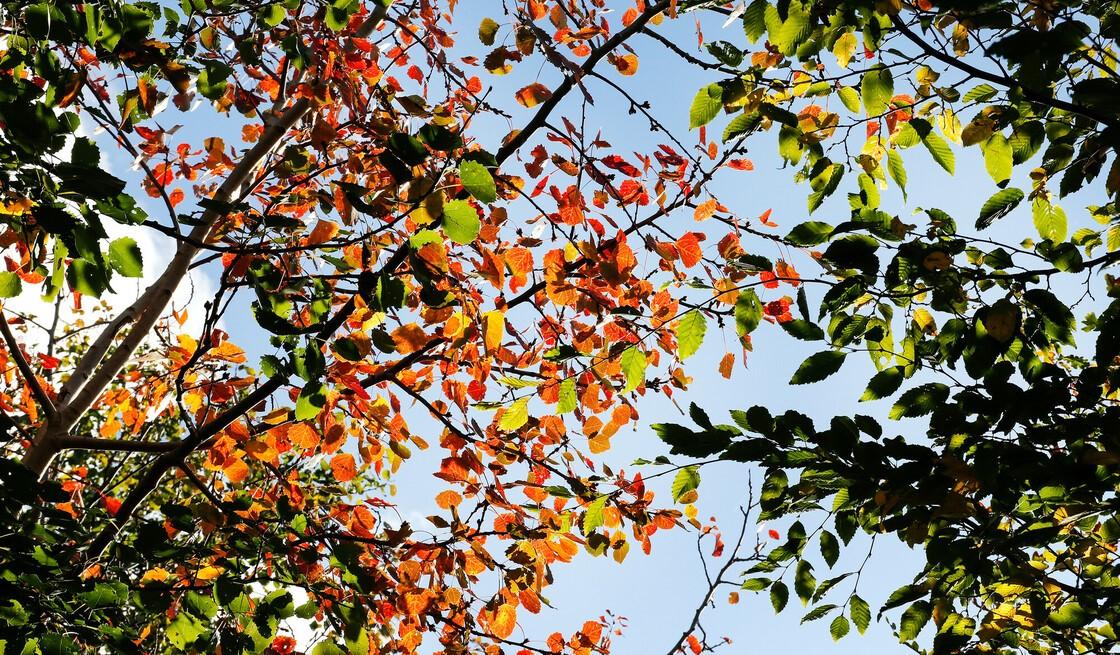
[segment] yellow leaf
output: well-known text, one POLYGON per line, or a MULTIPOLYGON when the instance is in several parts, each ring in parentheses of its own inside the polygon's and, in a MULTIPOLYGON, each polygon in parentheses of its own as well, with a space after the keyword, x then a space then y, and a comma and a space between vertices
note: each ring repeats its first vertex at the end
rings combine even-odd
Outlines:
POLYGON ((170 577, 170 573, 165 569, 157 567, 147 571, 140 580, 140 584, 146 584, 152 582, 161 582, 170 577))
POLYGON ((483 321, 484 325, 484 344, 487 351, 493 352, 500 348, 505 331, 505 320, 504 313, 497 310, 484 313, 483 321))
POLYGON ((855 52, 858 44, 856 36, 853 32, 846 32, 836 40, 832 51, 838 62, 841 67, 846 69, 855 52))
POLYGON ((216 566, 206 566, 199 570, 196 575, 197 580, 206 581, 212 580, 220 576, 224 569, 216 566))

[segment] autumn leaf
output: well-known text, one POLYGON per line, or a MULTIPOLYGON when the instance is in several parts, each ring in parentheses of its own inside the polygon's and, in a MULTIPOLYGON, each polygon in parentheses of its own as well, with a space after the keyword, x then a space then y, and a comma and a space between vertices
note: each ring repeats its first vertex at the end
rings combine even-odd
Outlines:
POLYGON ((391 336, 398 352, 402 354, 408 354, 416 351, 422 348, 428 341, 428 335, 420 326, 415 323, 409 323, 394 330, 391 336))
POLYGON ((330 463, 332 474, 337 481, 343 483, 350 481, 356 476, 356 465, 354 457, 347 453, 340 453, 331 458, 330 463))
POLYGON ((309 423, 294 423, 287 431, 287 436, 293 445, 306 450, 313 449, 319 445, 320 441, 320 435, 309 423))
POLYGON ((552 92, 545 86, 539 83, 533 83, 523 88, 516 93, 515 97, 519 104, 527 108, 531 108, 547 100, 552 96, 552 92))
POLYGON ((500 639, 506 639, 511 636, 516 626, 516 608, 508 604, 503 604, 494 612, 489 625, 491 634, 500 639))

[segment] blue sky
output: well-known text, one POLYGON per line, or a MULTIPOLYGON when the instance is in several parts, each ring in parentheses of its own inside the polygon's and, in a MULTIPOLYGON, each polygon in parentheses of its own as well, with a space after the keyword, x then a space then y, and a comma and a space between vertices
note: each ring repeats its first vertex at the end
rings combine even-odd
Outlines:
MULTIPOLYGON (((634 548, 624 565, 582 554, 575 563, 556 567, 557 581, 546 593, 554 608, 536 616, 520 613, 525 633, 542 638, 556 629, 569 634, 587 619, 609 611, 629 618, 629 628, 614 641, 614 653, 665 653, 679 637, 706 588, 693 532, 658 532, 650 557, 634 548)), ((717 361, 728 349, 739 350, 733 328, 723 333, 711 325, 703 348, 688 364, 695 381, 689 393, 674 396, 681 408, 694 400, 722 423, 728 410, 763 404, 778 412, 792 408, 825 422, 835 414, 852 413, 873 369, 868 359, 852 356, 839 374, 812 386, 792 387, 785 384, 802 360, 820 347, 791 339, 775 326, 764 324, 754 336, 754 350, 728 381, 717 374, 717 361)), ((727 652, 746 653, 786 650, 844 654, 902 652, 886 625, 874 622, 866 636, 851 635, 834 645, 824 621, 801 627, 796 598, 784 614, 775 617, 766 596, 744 592, 738 606, 726 604, 728 588, 716 595, 716 605, 705 622, 710 636, 729 636, 734 643, 727 652)), ((907 222, 918 207, 938 207, 957 217, 963 229, 970 225, 983 201, 996 190, 975 148, 966 152, 957 147, 957 176, 945 174, 920 147, 905 153, 911 183, 906 201, 894 187, 883 192, 883 206, 907 222)), ((773 135, 760 135, 750 145, 754 172, 728 171, 711 188, 736 216, 752 218, 771 208, 781 234, 806 219, 807 185, 794 185, 792 168, 782 168, 773 135)), ((651 112, 690 146, 697 142, 696 132, 688 133, 688 108, 697 89, 719 78, 685 64, 651 38, 640 36, 630 41, 641 61, 637 75, 622 79, 604 63, 604 71, 642 100, 650 100, 651 112)), ((617 152, 652 151, 663 140, 650 134, 647 120, 627 113, 627 103, 599 80, 585 81, 596 103, 587 109, 587 132, 601 131, 617 152)), ((495 152, 507 131, 529 119, 532 112, 513 103, 513 92, 534 79, 554 88, 559 79, 556 72, 533 61, 516 66, 511 76, 496 77, 480 72, 495 104, 513 113, 513 122, 483 117, 473 132, 484 148, 495 152)), ((641 422, 618 433, 604 461, 629 470, 636 457, 652 458, 667 451, 647 426, 658 421, 689 423, 674 404, 651 392, 638 403, 641 422)), ((739 506, 745 501, 749 468, 738 463, 705 467, 698 505, 701 517, 715 516, 729 538, 736 529, 739 506)), ((873 558, 860 583, 860 594, 875 606, 920 568, 921 555, 888 538, 880 539, 873 558)), ((431 477, 434 452, 407 462, 397 482, 400 510, 414 522, 430 512, 439 481, 431 477)), ((457 53, 481 56, 489 49, 479 43, 476 31, 481 17, 490 16, 504 24, 499 0, 460 0, 455 18, 459 29, 457 53)), ((695 18, 689 15, 655 28, 681 47, 698 55, 695 18)), ((836 223, 848 217, 846 191, 855 181, 849 175, 838 192, 812 218, 836 223)), ((703 20, 705 38, 748 47, 738 21, 723 29, 720 18, 703 20)), ((260 333, 227 318, 226 329, 254 355, 268 351, 260 333)), ((1006 218, 993 233, 1026 236, 1034 233, 1025 206, 1006 218)), ((195 116, 169 116, 166 121, 186 124, 177 137, 197 143, 213 129, 195 116)), ((1094 224, 1080 208, 1093 199, 1081 196, 1064 202, 1073 229, 1094 224)), ((859 535, 835 569, 841 571, 863 559, 868 541, 859 535)), ((438 428, 418 407, 412 428, 434 443, 438 428)), ((690 211, 681 211, 665 224, 670 233, 697 229, 690 211)), ((771 244, 744 240, 745 248, 774 259, 787 255, 771 244)), ((921 422, 887 425, 887 431, 921 439, 921 422)), ((890 401, 858 405, 858 411, 884 419, 890 401)), ((558 114, 579 116, 579 93, 572 93, 558 114)), ((804 277, 819 275, 804 255, 793 259, 804 277)), ((659 498, 669 503, 668 478, 654 482, 659 498)), ((1017 171, 1012 185, 1029 188, 1025 167, 1017 171)), ((633 5, 629 0, 611 0, 607 4, 620 12, 633 5)), ((515 203, 509 208, 513 221, 530 210, 515 203)), ((120 174, 130 162, 114 156, 110 164, 120 174)), ((505 172, 524 173, 519 164, 510 162, 505 172)), ((818 557, 817 579, 829 577, 818 557)), ((717 119, 712 131, 718 134, 726 119, 717 119)), ((144 250, 154 263, 161 253, 144 250)), ((226 142, 239 143, 232 129, 226 142)), ((718 236, 705 244, 713 250, 718 236)), ((505 25, 497 38, 509 36, 505 25)), ((784 533, 785 524, 770 526, 784 533)))

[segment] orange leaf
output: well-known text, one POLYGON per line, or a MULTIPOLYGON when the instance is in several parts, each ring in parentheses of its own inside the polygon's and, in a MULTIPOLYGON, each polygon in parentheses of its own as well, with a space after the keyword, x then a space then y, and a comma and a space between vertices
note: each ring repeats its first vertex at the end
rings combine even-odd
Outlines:
POLYGON ((703 221, 714 215, 718 210, 720 206, 719 202, 714 199, 708 199, 696 207, 694 214, 695 221, 703 221))
POLYGON ((541 608, 541 603, 537 594, 531 590, 526 589, 519 592, 518 596, 522 606, 531 613, 535 614, 540 612, 541 608))
POLYGON ((462 501, 462 496, 458 493, 452 490, 445 490, 437 495, 435 499, 438 506, 443 509, 447 509, 459 505, 462 501))
POLYGON ((340 482, 346 482, 352 479, 356 476, 356 464, 353 456, 347 453, 340 453, 332 458, 330 462, 332 473, 336 480, 340 482))
POLYGON ((727 379, 731 379, 731 375, 735 362, 735 356, 731 353, 726 353, 719 364, 719 370, 722 376, 727 379))
POLYGON ((759 221, 764 225, 771 227, 777 227, 777 223, 770 220, 770 217, 772 213, 772 209, 768 209, 759 216, 759 221))
POLYGON ((775 272, 779 278, 786 278, 786 281, 796 288, 800 283, 800 276, 794 267, 783 260, 779 259, 775 266, 775 272))
POLYGON ((494 614, 490 622, 490 630, 493 635, 500 639, 506 639, 512 634, 516 624, 516 609, 512 606, 508 604, 502 604, 494 614))
POLYGON ((539 104, 547 100, 552 96, 552 92, 545 86, 539 83, 533 83, 523 88, 517 92, 515 96, 517 101, 526 108, 530 108, 539 104))
POLYGON ((729 167, 735 170, 750 171, 754 170, 754 165, 752 161, 748 159, 734 159, 728 162, 728 167, 729 167))
POLYGON ((296 423, 288 429, 287 435, 292 444, 300 448, 308 450, 313 449, 320 443, 320 437, 317 431, 313 427, 306 423, 296 423))
POLYGON ((634 54, 629 54, 614 58, 613 63, 621 74, 625 76, 629 76, 633 75, 637 72, 639 63, 638 57, 634 54))
POLYGON ((700 246, 699 239, 697 233, 692 232, 688 232, 677 240, 676 245, 682 261, 686 267, 692 267, 701 261, 703 255, 700 246))
POLYGON ((403 354, 407 354, 418 350, 424 346, 428 340, 428 336, 420 326, 415 323, 411 323, 398 327, 391 335, 399 353, 403 354))
POLYGON ((320 220, 316 225, 308 236, 307 241, 308 245, 316 245, 324 243, 335 237, 338 233, 340 228, 336 223, 329 221, 324 221, 320 220))

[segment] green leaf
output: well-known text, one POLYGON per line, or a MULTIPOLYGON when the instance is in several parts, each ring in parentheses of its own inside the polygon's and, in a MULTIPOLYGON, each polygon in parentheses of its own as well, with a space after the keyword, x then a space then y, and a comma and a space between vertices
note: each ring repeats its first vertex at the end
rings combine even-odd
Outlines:
POLYGON ((645 373, 648 362, 645 354, 638 346, 631 346, 624 351, 620 359, 620 365, 623 373, 626 379, 626 384, 622 391, 624 393, 628 393, 636 389, 645 382, 645 373))
POLYGON ((850 629, 850 625, 848 619, 843 615, 841 614, 836 616, 830 625, 830 633, 834 641, 838 641, 849 633, 850 629))
POLYGON ((847 110, 853 113, 858 113, 860 108, 861 99, 859 93, 855 88, 848 86, 842 86, 837 93, 841 102, 847 110))
POLYGON ((586 512, 583 518, 582 525, 583 532, 586 536, 604 524, 604 508, 609 496, 603 495, 598 498, 587 506, 586 512))
POLYGON ((574 377, 568 377, 561 382, 559 392, 559 398, 557 406, 557 413, 564 414, 575 410, 577 406, 576 381, 574 377))
POLYGON ((822 340, 825 335, 823 330, 815 324, 806 320, 798 319, 782 322, 780 325, 786 333, 798 339, 810 341, 822 340))
POLYGON ((671 492, 674 502, 680 502, 681 498, 690 492, 698 489, 701 480, 698 468, 694 466, 690 466, 680 470, 675 477, 671 487, 671 492))
POLYGON ((681 360, 687 359, 698 351, 705 337, 707 325, 706 318, 698 311, 694 310, 685 314, 678 323, 676 329, 676 334, 678 342, 678 355, 681 360))
POLYGON ((92 590, 78 594, 83 603, 92 608, 97 608, 114 606, 119 605, 127 598, 128 592, 127 587, 122 583, 97 583, 92 590))
POLYGON ((1071 310, 1052 293, 1043 289, 1032 289, 1024 293, 1024 299, 1036 308, 1037 312, 1043 319, 1043 330, 1045 334, 1055 341, 1069 345, 1074 345, 1073 335, 1076 328, 1076 320, 1071 310))
POLYGON ((765 578, 750 578, 742 582, 741 589, 748 591, 760 591, 771 586, 772 580, 765 578))
POLYGON ((882 64, 878 64, 866 72, 863 76, 861 84, 861 97, 868 116, 875 116, 883 114, 888 111, 890 101, 894 94, 894 80, 890 69, 882 64))
POLYGON ((765 15, 766 9, 771 6, 767 0, 753 0, 744 12, 742 19, 746 36, 751 43, 756 42, 766 32, 765 15))
POLYGON ((477 238, 481 228, 481 222, 475 209, 469 202, 461 200, 453 200, 445 204, 442 225, 444 231, 451 240, 457 244, 464 245, 471 243, 477 238))
POLYGON ((98 297, 107 287, 107 282, 101 267, 81 257, 73 260, 66 270, 67 282, 72 289, 83 295, 98 297))
POLYGON ((717 84, 711 84, 699 90, 692 103, 689 115, 690 129, 694 129, 705 125, 712 121, 719 113, 723 105, 722 100, 723 88, 717 84))
POLYGON ((941 383, 928 383, 906 391, 899 399, 891 409, 889 415, 891 419, 897 420, 904 417, 918 417, 931 413, 938 406, 944 403, 949 394, 949 387, 941 383))
POLYGON ((1001 187, 1006 185, 1009 181, 1012 173, 1014 153, 1011 145, 1002 133, 996 132, 982 146, 984 156, 985 166, 992 179, 1001 187))
POLYGON ((788 56, 795 54, 798 48, 811 34, 812 26, 809 13, 801 0, 791 0, 788 4, 788 14, 776 37, 775 44, 783 55, 788 56))
POLYGON ((108 260, 112 268, 124 276, 134 278, 142 276, 142 269, 143 261, 142 254, 135 240, 127 237, 123 237, 111 241, 108 252, 108 260))
POLYGON ((795 226, 789 233, 786 238, 791 244, 801 246, 814 246, 826 242, 834 230, 833 226, 827 223, 819 221, 808 221, 795 226))
POLYGON ((800 621, 802 624, 819 620, 837 608, 837 605, 833 604, 823 604, 815 607, 804 615, 800 621))
POLYGON ((825 379, 839 370, 846 357, 846 353, 838 351, 824 351, 810 356, 801 364, 790 380, 790 384, 796 385, 814 383, 825 379))
POLYGON ((797 565, 794 580, 794 588, 803 605, 807 605, 816 587, 816 580, 812 573, 812 564, 807 560, 800 560, 797 565))
POLYGON ((763 313, 763 307, 754 289, 745 289, 740 293, 735 306, 736 329, 740 337, 748 335, 756 329, 761 321, 763 313))
POLYGON ((782 581, 775 581, 770 588, 770 599, 773 607, 776 613, 781 612, 787 604, 789 595, 788 587, 782 581))
POLYGON ((272 4, 264 6, 258 13, 258 18, 269 28, 275 27, 281 23, 287 16, 286 10, 280 4, 272 4))
POLYGON ((900 619, 899 630, 899 638, 900 642, 906 642, 913 641, 918 635, 931 617, 931 609, 929 604, 925 601, 916 601, 907 608, 900 619))
POLYGON ((505 410, 498 422, 499 428, 507 432, 514 431, 525 425, 528 421, 528 405, 530 398, 527 396, 517 400, 505 410))
POLYGON ((888 164, 887 169, 891 177, 903 192, 905 197, 907 180, 907 176, 902 157, 896 150, 892 149, 887 151, 888 164))
POLYGON ((492 175, 484 165, 475 161, 464 161, 459 168, 460 179, 463 186, 474 198, 483 203, 490 204, 497 200, 496 184, 492 175))
POLYGON ((732 139, 750 132, 761 123, 762 117, 759 112, 752 112, 748 113, 740 113, 732 119, 724 130, 721 138, 724 143, 732 139))
POLYGON ((860 399, 861 402, 881 399, 893 395, 900 387, 904 379, 904 368, 900 366, 895 366, 883 370, 877 373, 871 378, 867 387, 860 399))
POLYGON ((295 417, 297 421, 309 421, 317 418, 320 412, 326 403, 326 389, 320 382, 310 382, 303 387, 300 394, 297 399, 295 410, 295 417))
POLYGON ((716 429, 696 432, 680 424, 652 424, 651 427, 661 440, 669 444, 671 448, 670 453, 683 455, 695 458, 707 457, 724 451, 731 442, 731 433, 716 429))
POLYGON ((995 221, 1005 216, 1016 208, 1025 198, 1024 192, 1017 188, 1012 187, 1001 190, 989 198, 983 205, 976 223, 977 229, 986 229, 995 221))
POLYGON ((870 624, 871 612, 869 604, 858 595, 853 594, 850 599, 849 604, 849 613, 852 621, 855 625, 860 634, 864 633, 870 624))
POLYGON ((964 94, 962 99, 965 103, 976 102, 985 102, 995 97, 997 93, 996 88, 986 83, 973 88, 964 94))
POLYGON ((349 651, 339 646, 334 641, 324 641, 317 644, 311 651, 311 655, 348 655, 349 651))
POLYGON ((1093 621, 1095 617, 1095 612, 1086 611, 1080 603, 1074 602, 1066 602, 1056 611, 1051 613, 1047 620, 1048 625, 1055 628, 1063 630, 1076 629, 1084 626, 1093 621))
POLYGON ((839 557, 840 551, 840 545, 835 535, 825 529, 821 534, 820 539, 820 548, 822 555, 830 568, 834 566, 839 557))
POLYGON ((930 131, 921 140, 935 161, 945 170, 952 175, 955 173, 955 156, 948 142, 938 135, 930 131))
POLYGON ((200 638, 205 633, 205 626, 196 618, 187 612, 179 612, 174 620, 169 623, 166 629, 167 640, 180 649, 186 651, 188 647, 200 638))
POLYGON ((22 280, 17 274, 13 272, 4 271, 0 273, 0 298, 9 298, 18 296, 22 290, 22 280))
POLYGON ((1041 238, 1057 243, 1065 241, 1068 229, 1068 222, 1066 214, 1060 206, 1051 203, 1046 199, 1040 196, 1033 201, 1032 206, 1033 222, 1041 238))

